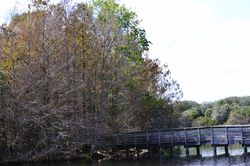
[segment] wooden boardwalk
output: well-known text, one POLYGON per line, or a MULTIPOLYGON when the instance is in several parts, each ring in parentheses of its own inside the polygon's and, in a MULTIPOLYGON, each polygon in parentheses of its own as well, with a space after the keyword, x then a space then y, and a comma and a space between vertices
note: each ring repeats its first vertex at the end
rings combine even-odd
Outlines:
POLYGON ((178 146, 184 146, 186 150, 186 155, 189 156, 189 148, 195 147, 197 150, 197 155, 200 155, 200 151, 199 147, 206 144, 210 145, 214 147, 214 155, 217 155, 216 147, 221 146, 225 146, 225 154, 229 156, 228 149, 228 145, 239 144, 244 148, 244 153, 247 153, 247 147, 250 146, 250 125, 236 125, 234 126, 220 126, 204 127, 182 128, 161 130, 157 130, 136 132, 125 133, 113 136, 112 140, 112 144, 118 149, 127 149, 131 148, 142 149, 147 149, 149 150, 153 148, 157 148, 164 149, 169 148, 172 153, 172 148, 178 146))

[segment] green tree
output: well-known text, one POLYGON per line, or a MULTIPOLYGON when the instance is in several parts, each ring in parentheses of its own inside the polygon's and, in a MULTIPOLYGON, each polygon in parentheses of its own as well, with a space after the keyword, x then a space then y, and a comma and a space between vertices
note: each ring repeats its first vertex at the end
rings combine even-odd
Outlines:
POLYGON ((214 120, 216 123, 217 124, 224 124, 227 120, 231 110, 230 105, 228 104, 221 105, 221 101, 218 105, 216 104, 213 109, 214 109, 214 110, 211 115, 213 121, 214 120))
POLYGON ((200 107, 200 106, 197 102, 193 101, 180 101, 174 104, 174 110, 181 113, 182 112, 183 112, 194 107, 200 107))
POLYGON ((239 125, 240 124, 244 125, 245 124, 249 124, 250 122, 250 106, 244 106, 239 109, 235 110, 234 109, 231 113, 227 122, 229 124, 235 124, 239 125))
POLYGON ((194 107, 192 108, 187 110, 181 113, 182 118, 181 116, 182 121, 181 119, 182 125, 184 127, 190 127, 196 124, 194 123, 197 118, 201 116, 202 116, 202 112, 201 112, 200 108, 194 107))
POLYGON ((208 107, 205 111, 204 116, 210 118, 211 118, 212 114, 214 111, 213 109, 209 108, 208 107))

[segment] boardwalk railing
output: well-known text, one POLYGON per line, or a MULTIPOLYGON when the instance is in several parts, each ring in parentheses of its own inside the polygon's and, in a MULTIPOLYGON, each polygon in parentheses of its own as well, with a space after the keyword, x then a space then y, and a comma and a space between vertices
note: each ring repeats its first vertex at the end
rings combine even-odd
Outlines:
POLYGON ((241 144, 244 148, 246 153, 248 145, 250 147, 250 125, 236 125, 234 126, 220 126, 204 127, 182 128, 175 129, 157 130, 137 132, 133 132, 120 134, 113 137, 113 144, 118 148, 128 148, 132 147, 141 148, 160 147, 171 148, 175 146, 184 146, 185 148, 194 147, 198 147, 207 144, 211 145, 215 147, 215 156, 216 154, 216 146, 225 146, 226 153, 228 153, 227 145, 237 144, 241 144))

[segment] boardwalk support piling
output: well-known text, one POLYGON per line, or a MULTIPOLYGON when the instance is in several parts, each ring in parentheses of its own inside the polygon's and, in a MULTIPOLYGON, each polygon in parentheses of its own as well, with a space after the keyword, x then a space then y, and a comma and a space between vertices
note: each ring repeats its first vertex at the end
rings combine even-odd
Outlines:
POLYGON ((160 159, 164 158, 164 149, 160 147, 159 152, 160 159))
POLYGON ((225 148, 225 155, 228 156, 229 156, 228 145, 226 145, 225 148))
POLYGON ((189 157, 189 147, 186 146, 185 148, 186 152, 186 157, 189 157))
POLYGON ((173 157, 174 153, 173 155, 173 147, 170 147, 170 157, 173 157))
POLYGON ((150 146, 148 149, 148 157, 151 158, 152 158, 152 148, 150 146))
POLYGON ((137 154, 137 159, 140 159, 140 150, 137 146, 136 150, 137 154))
POLYGON ((126 152, 126 157, 128 160, 129 156, 129 149, 127 147, 126 152))
POLYGON ((247 153, 247 146, 244 146, 244 155, 248 154, 247 153))
POLYGON ((200 146, 196 146, 197 157, 201 157, 200 150, 200 146))
POLYGON ((217 150, 215 145, 213 147, 214 155, 216 158, 217 154, 217 150))

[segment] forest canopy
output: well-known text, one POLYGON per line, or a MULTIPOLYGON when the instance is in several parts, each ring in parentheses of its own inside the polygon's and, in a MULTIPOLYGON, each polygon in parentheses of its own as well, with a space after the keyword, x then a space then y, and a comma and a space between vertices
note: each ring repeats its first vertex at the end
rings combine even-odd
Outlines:
POLYGON ((117 3, 113 0, 96 0, 89 4, 83 3, 71 5, 65 1, 54 5, 47 0, 34 0, 28 7, 26 12, 15 14, 9 23, 0 26, 0 154, 0 161, 15 160, 36 160, 57 153, 75 155, 78 148, 87 143, 98 144, 98 136, 105 134, 118 133, 126 131, 135 131, 149 129, 169 128, 176 125, 179 114, 174 111, 172 105, 182 97, 182 92, 177 82, 172 79, 167 65, 161 66, 158 60, 148 58, 148 52, 151 42, 147 39, 145 30, 140 27, 140 22, 135 13, 129 10, 124 6, 117 3))
POLYGON ((230 97, 216 101, 200 104, 193 101, 181 101, 174 104, 174 111, 179 113, 180 115, 181 123, 178 125, 185 127, 202 126, 225 125, 246 125, 250 123, 250 99, 249 95, 244 97, 230 97))

